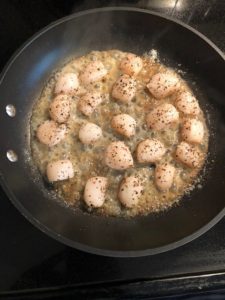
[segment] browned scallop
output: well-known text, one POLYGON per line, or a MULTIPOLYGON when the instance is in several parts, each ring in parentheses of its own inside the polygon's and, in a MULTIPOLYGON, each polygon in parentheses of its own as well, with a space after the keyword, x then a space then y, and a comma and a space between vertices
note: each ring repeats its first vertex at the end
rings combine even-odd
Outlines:
POLYGON ((181 142, 177 147, 176 152, 176 158, 180 161, 187 166, 192 168, 196 168, 200 166, 202 161, 202 154, 196 146, 192 145, 189 144, 185 142, 181 142))
POLYGON ((169 96, 178 90, 179 86, 180 86, 179 79, 176 75, 171 72, 166 72, 168 73, 158 73, 153 76, 150 81, 147 85, 147 87, 153 96, 158 99, 164 98, 169 96))
POLYGON ((137 176, 128 176, 130 177, 126 177, 122 182, 119 188, 118 197, 121 203, 128 208, 131 208, 137 205, 144 189, 142 182, 137 176))
POLYGON ((137 85, 136 80, 128 75, 124 74, 119 77, 113 86, 112 93, 112 97, 124 103, 128 103, 129 102, 135 97, 136 91, 136 87, 137 85))
POLYGON ((204 136, 204 127, 202 122, 198 120, 194 119, 189 119, 184 122, 181 133, 182 137, 186 142, 195 143, 202 143, 204 136))
POLYGON ((129 168, 133 166, 133 158, 129 149, 125 144, 124 142, 120 141, 117 141, 110 143, 107 148, 105 154, 105 162, 107 166, 113 169, 120 170, 124 170, 129 168))
POLYGON ((162 130, 167 129, 171 127, 179 121, 179 114, 175 107, 172 104, 166 103, 160 105, 155 108, 148 114, 146 119, 148 127, 152 129, 158 130, 162 130))
POLYGON ((83 124, 80 129, 79 132, 79 137, 80 141, 84 144, 93 144, 102 137, 102 130, 98 125, 88 122, 90 123, 83 124))
POLYGON ((94 208, 100 207, 104 204, 106 191, 107 186, 108 182, 107 178, 105 177, 96 176, 89 179, 88 180, 85 187, 84 194, 84 200, 88 206, 89 206, 96 207, 94 208))
POLYGON ((48 180, 51 182, 66 180, 74 177, 74 171, 73 166, 70 160, 66 159, 64 160, 60 160, 48 163, 46 172, 48 180))
POLYGON ((114 129, 116 131, 120 134, 125 136, 128 137, 135 135, 136 123, 135 119, 130 116, 131 115, 125 114, 120 114, 115 116, 114 116, 111 122, 111 125, 114 129))
POLYGON ((49 110, 50 117, 55 121, 59 123, 64 123, 69 119, 71 107, 71 99, 69 96, 65 95, 57 95, 53 100, 50 105, 49 110))
POLYGON ((155 169, 155 183, 158 188, 163 191, 170 189, 173 183, 175 172, 175 167, 172 165, 168 163, 161 163, 163 164, 158 164, 155 169))
POLYGON ((97 92, 88 92, 82 96, 79 100, 78 105, 78 110, 84 114, 86 116, 91 116, 91 115, 96 109, 98 105, 102 103, 103 99, 101 94, 97 92))
POLYGON ((185 114, 189 114, 195 116, 197 116, 200 112, 200 108, 197 100, 190 92, 186 91, 178 95, 176 100, 175 104, 179 111, 183 112, 185 114))
POLYGON ((75 93, 79 86, 79 83, 77 75, 74 73, 65 73, 61 75, 57 81, 55 87, 55 93, 57 94, 62 93, 67 94, 71 94, 75 93))
POLYGON ((163 143, 156 139, 146 139, 138 144, 136 152, 138 162, 141 163, 154 163, 158 161, 162 158, 166 151, 166 149, 163 143))
POLYGON ((122 60, 120 64, 120 68, 122 72, 126 74, 131 76, 133 75, 137 75, 141 70, 143 66, 142 58, 134 54, 130 53, 128 53, 122 60))
POLYGON ((89 84, 100 80, 107 75, 107 70, 101 61, 94 61, 88 64, 80 75, 80 79, 83 84, 89 84))
POLYGON ((54 146, 63 140, 65 137, 67 129, 65 124, 58 125, 55 121, 52 121, 49 120, 45 121, 38 127, 36 135, 39 141, 44 144, 50 147, 52 147, 54 146))

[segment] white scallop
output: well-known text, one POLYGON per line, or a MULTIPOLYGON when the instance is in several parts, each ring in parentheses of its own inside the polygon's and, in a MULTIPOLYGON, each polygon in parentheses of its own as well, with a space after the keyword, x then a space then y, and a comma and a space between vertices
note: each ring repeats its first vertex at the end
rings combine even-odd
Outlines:
POLYGON ((165 147, 163 143, 156 139, 146 139, 138 144, 136 152, 137 156, 137 159, 139 163, 154 163, 158 161, 162 158, 166 151, 165 147))
POLYGON ((87 84, 93 83, 93 82, 101 80, 107 73, 107 69, 106 69, 101 61, 93 61, 86 66, 83 71, 80 75, 80 79, 81 81, 84 85, 87 84))
POLYGON ((182 142, 177 146, 176 153, 176 158, 180 160, 181 162, 189 167, 194 168, 199 167, 199 166, 201 163, 202 159, 202 155, 198 148, 195 146, 191 145, 186 142, 182 142))
POLYGON ((78 89, 79 85, 79 83, 77 75, 74 73, 64 73, 63 75, 62 73, 56 83, 55 88, 55 93, 57 94, 61 93, 68 94, 73 94, 78 89))
POLYGON ((84 144, 92 144, 96 142, 96 141, 102 137, 102 130, 98 125, 89 122, 81 126, 80 130, 79 131, 79 137, 80 141, 84 144))
POLYGON ((66 134, 67 129, 65 124, 58 125, 55 121, 45 120, 38 128, 36 134, 39 141, 44 144, 50 146, 48 147, 52 147, 54 146, 63 140, 66 134))
POLYGON ((130 116, 131 115, 125 114, 120 114, 115 116, 114 116, 111 122, 111 125, 114 129, 116 131, 120 134, 125 136, 128 137, 135 135, 136 123, 135 119, 130 116))
POLYGON ((106 177, 102 177, 98 176, 97 177, 93 177, 89 179, 88 180, 85 187, 84 194, 84 199, 87 205, 90 206, 97 207, 95 208, 100 207, 104 204, 106 191, 107 185, 108 182, 106 177))
POLYGON ((172 165, 168 163, 164 163, 162 164, 158 164, 155 169, 155 183, 158 188, 163 191, 169 190, 173 183, 175 172, 175 167, 172 165))
POLYGON ((126 74, 131 76, 133 75, 137 75, 141 70, 143 66, 142 58, 134 54, 130 53, 128 53, 122 60, 120 64, 120 68, 122 72, 126 74))
POLYGON ((69 96, 65 95, 57 95, 50 104, 49 109, 49 113, 51 118, 55 121, 59 123, 65 123, 68 119, 70 115, 71 105, 71 100, 69 96))
POLYGON ((176 106, 178 109, 179 110, 185 114, 189 114, 195 116, 197 116, 200 112, 200 108, 197 100, 190 92, 186 91, 178 95, 176 101, 176 106))
POLYGON ((124 103, 127 103, 131 101, 135 96, 136 92, 136 88, 137 84, 135 79, 126 74, 122 75, 121 75, 114 84, 113 86, 112 93, 112 97, 124 103))
POLYGON ((165 73, 158 73, 154 75, 153 76, 150 81, 147 85, 147 87, 153 96, 158 99, 167 97, 168 96, 175 92, 179 87, 180 86, 179 82, 179 78, 174 74, 172 72, 169 72, 165 73))
POLYGON ((60 160, 53 162, 48 163, 46 173, 47 173, 47 177, 50 182, 60 181, 62 180, 66 180, 74 177, 74 171, 73 166, 70 160, 66 159, 64 160, 60 160))
POLYGON ((184 122, 181 133, 182 137, 186 142, 195 143, 202 143, 204 136, 204 127, 202 122, 198 120, 194 119, 189 119, 184 122))
POLYGON ((129 168, 133 166, 133 158, 129 149, 125 144, 124 142, 120 141, 117 141, 110 143, 107 148, 105 154, 105 162, 107 166, 113 169, 120 170, 128 169, 129 168))
POLYGON ((173 105, 168 103, 165 103, 160 105, 155 108, 148 114, 146 119, 148 127, 157 130, 161 130, 166 129, 171 127, 179 121, 179 113, 173 105))
POLYGON ((97 92, 88 92, 82 96, 79 100, 78 105, 78 110, 82 112, 84 115, 89 116, 95 111, 97 107, 103 100, 101 94, 97 92))
POLYGON ((140 179, 136 176, 128 176, 130 177, 126 177, 122 182, 119 188, 118 197, 121 203, 128 208, 131 208, 137 205, 142 194, 144 188, 140 179))

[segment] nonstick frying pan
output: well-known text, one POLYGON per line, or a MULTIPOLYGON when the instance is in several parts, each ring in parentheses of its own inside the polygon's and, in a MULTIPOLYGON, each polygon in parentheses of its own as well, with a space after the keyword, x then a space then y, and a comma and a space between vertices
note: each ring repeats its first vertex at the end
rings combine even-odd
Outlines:
POLYGON ((13 57, 3 71, 0 83, 0 172, 1 184, 11 201, 28 220, 48 235, 72 247, 93 253, 102 255, 126 257, 131 256, 141 256, 159 253, 175 248, 192 240, 210 228, 223 217, 225 210, 225 98, 225 86, 224 82, 225 66, 223 55, 219 49, 205 37, 188 26, 155 13, 139 9, 129 8, 106 8, 87 11, 69 16, 50 25, 31 38, 13 57), (182 69, 182 77, 186 79, 192 87, 206 115, 210 133, 209 153, 203 176, 204 180, 188 195, 184 196, 180 204, 163 213, 126 219, 91 215, 78 210, 75 212, 61 205, 51 196, 39 175, 34 173, 29 156, 29 121, 32 107, 51 73, 62 65, 64 61, 75 56, 79 56, 94 50, 118 49, 141 54, 154 48, 158 51, 163 62, 170 67, 182 69), (16 115, 14 110, 8 105, 13 105, 16 110, 16 115))

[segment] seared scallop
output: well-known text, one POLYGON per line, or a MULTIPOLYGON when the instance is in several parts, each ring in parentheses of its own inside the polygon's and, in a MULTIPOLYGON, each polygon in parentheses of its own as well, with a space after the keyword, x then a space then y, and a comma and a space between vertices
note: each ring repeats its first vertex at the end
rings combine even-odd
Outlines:
POLYGON ((111 125, 114 129, 116 131, 120 134, 125 136, 128 137, 135 135, 136 123, 136 121, 130 115, 126 114, 121 114, 114 116, 111 122, 111 125))
POLYGON ((180 85, 179 83, 179 79, 176 75, 171 72, 166 72, 168 73, 158 73, 153 76, 150 81, 147 85, 147 87, 153 96, 158 99, 167 97, 174 93, 178 89, 180 85))
POLYGON ((93 177, 89 179, 88 180, 85 187, 84 194, 84 200, 88 206, 91 206, 96 208, 100 207, 104 204, 106 191, 107 185, 108 182, 106 177, 102 177, 98 176, 97 177, 93 177))
POLYGON ((107 72, 107 70, 101 61, 93 61, 87 65, 81 74, 80 77, 81 82, 85 85, 85 84, 89 84, 94 82, 99 81, 104 77, 106 76, 107 72))
POLYGON ((45 121, 38 127, 37 132, 36 134, 39 141, 44 144, 50 147, 52 147, 54 146, 63 140, 66 134, 67 129, 65 124, 58 125, 55 121, 46 120, 48 121, 45 121))
POLYGON ((155 108, 148 114, 146 119, 148 127, 152 129, 159 130, 167 129, 171 127, 179 121, 179 114, 175 107, 172 104, 166 103, 160 105, 155 108))
POLYGON ((50 182, 60 181, 62 180, 66 180, 74 177, 74 171, 73 166, 70 160, 66 159, 64 160, 60 160, 48 163, 46 173, 47 173, 47 177, 50 182))
POLYGON ((130 177, 126 177, 122 182, 119 188, 118 197, 121 203, 128 208, 131 208, 137 205, 144 189, 143 185, 140 179, 136 176, 128 176, 130 177))
POLYGON ((168 163, 161 163, 163 164, 158 164, 155 169, 155 183, 158 188, 163 191, 169 190, 171 186, 172 186, 175 173, 175 167, 172 165, 168 163))
POLYGON ((136 80, 128 75, 126 74, 124 74, 119 77, 113 86, 112 93, 112 97, 124 103, 128 103, 129 102, 135 97, 136 91, 136 80))
POLYGON ((55 93, 57 94, 61 93, 66 94, 72 94, 76 92, 79 86, 79 83, 77 75, 74 73, 63 73, 65 74, 61 74, 56 83, 55 88, 55 93))
POLYGON ((156 139, 146 139, 138 144, 136 152, 138 162, 141 163, 154 163, 158 161, 162 158, 166 151, 165 147, 163 143, 156 139))
POLYGON ((67 95, 57 95, 53 100, 50 105, 49 110, 50 117, 55 121, 59 123, 65 123, 68 119, 70 115, 71 105, 71 100, 69 96, 67 95))
POLYGON ((183 112, 185 114, 189 114, 195 116, 197 116, 200 112, 200 108, 198 102, 194 96, 190 92, 186 91, 178 95, 176 100, 176 104, 175 104, 179 111, 183 112))
POLYGON ((202 143, 204 135, 204 127, 202 122, 198 120, 194 119, 189 119, 185 121, 183 125, 181 134, 183 139, 187 142, 194 143, 202 143))
POLYGON ((84 115, 89 116, 95 111, 97 107, 102 101, 103 100, 101 94, 97 92, 88 92, 82 96, 79 100, 78 105, 78 110, 82 112, 84 115))
POLYGON ((176 152, 176 158, 184 164, 188 166, 189 167, 194 168, 199 167, 202 161, 202 154, 196 146, 192 145, 189 144, 185 142, 181 142, 177 147, 176 152))
POLYGON ((80 141, 84 144, 92 144, 96 142, 96 141, 102 137, 102 130, 98 125, 89 122, 81 126, 80 130, 79 131, 79 137, 80 141))
POLYGON ((141 70, 143 66, 143 64, 142 59, 138 56, 134 54, 130 53, 128 53, 122 60, 120 64, 120 68, 122 72, 126 74, 131 76, 133 75, 137 75, 141 70))
POLYGON ((107 148, 105 154, 105 162, 107 166, 113 169, 120 170, 128 169, 129 168, 133 166, 133 158, 129 149, 125 144, 124 142, 120 141, 117 141, 110 143, 107 148))

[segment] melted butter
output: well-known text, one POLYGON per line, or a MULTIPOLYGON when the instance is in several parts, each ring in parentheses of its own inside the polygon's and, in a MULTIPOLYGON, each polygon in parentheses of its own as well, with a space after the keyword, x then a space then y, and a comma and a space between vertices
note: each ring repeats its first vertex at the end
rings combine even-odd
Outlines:
MULTIPOLYGON (((69 180, 55 183, 54 187, 62 202, 72 207, 83 207, 83 191, 87 179, 93 176, 107 176, 109 183, 105 202, 102 207, 94 210, 98 214, 118 216, 132 216, 165 210, 178 202, 182 195, 191 188, 200 168, 192 170, 174 160, 174 151, 180 140, 180 126, 159 132, 148 129, 145 121, 146 115, 149 111, 160 103, 173 103, 173 96, 160 100, 154 99, 146 89, 146 84, 155 73, 166 70, 165 66, 152 60, 148 56, 143 57, 144 67, 137 76, 138 88, 135 99, 127 105, 116 102, 110 95, 113 84, 121 73, 118 67, 120 60, 127 54, 117 50, 101 51, 94 51, 83 57, 73 59, 69 62, 58 72, 52 75, 42 92, 33 109, 31 121, 31 147, 33 159, 44 177, 46 166, 48 162, 60 159, 70 159, 74 165, 75 177, 69 180), (101 60, 108 71, 108 75, 102 81, 80 88, 79 95, 87 91, 98 91, 105 95, 105 100, 89 118, 82 115, 77 109, 78 95, 73 96, 71 116, 68 122, 68 134, 62 142, 51 148, 39 143, 35 136, 37 127, 45 120, 49 118, 48 110, 49 104, 54 97, 53 92, 56 80, 61 73, 72 72, 79 74, 86 64, 94 60, 101 60), (154 166, 136 164, 135 155, 135 148, 141 140, 153 137, 157 138, 164 143, 167 148, 167 152, 162 161, 170 162, 175 165, 177 170, 173 186, 168 192, 159 192, 154 183, 154 166), (134 167, 125 171, 116 171, 108 168, 103 162, 104 151, 108 144, 115 140, 123 140, 130 148, 134 158, 134 167), (122 207, 117 198, 118 186, 124 176, 136 174, 143 177, 145 184, 145 189, 136 208, 129 209, 122 207), (110 123, 113 116, 120 113, 126 113, 132 116, 137 122, 136 135, 129 139, 115 133, 112 129, 110 123), (88 120, 100 126, 103 131, 103 138, 92 146, 83 145, 78 138, 78 133, 81 125, 88 120)), ((208 145, 208 132, 202 111, 199 118, 205 124, 205 138, 201 146, 204 150, 204 157, 206 157, 208 145)), ((186 83, 181 79, 181 90, 190 90, 186 83)), ((180 114, 181 120, 185 117, 180 114)))

